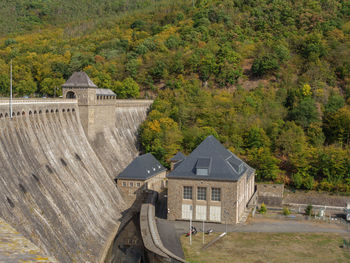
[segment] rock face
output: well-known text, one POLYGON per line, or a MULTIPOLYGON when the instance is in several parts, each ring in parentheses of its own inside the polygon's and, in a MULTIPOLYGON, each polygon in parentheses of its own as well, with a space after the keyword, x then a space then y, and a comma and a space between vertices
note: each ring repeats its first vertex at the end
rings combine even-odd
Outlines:
POLYGON ((93 148, 110 177, 113 180, 129 163, 139 154, 138 147, 138 129, 147 116, 147 112, 152 102, 153 101, 124 101, 126 102, 117 101, 115 108, 115 121, 112 126, 104 126, 103 131, 97 132, 94 139, 90 141, 93 148))
MULTIPOLYGON (((0 103, 0 217, 42 249, 46 254, 54 256, 59 262, 97 262, 100 254, 110 236, 119 225, 119 220, 125 205, 116 187, 90 145, 81 126, 77 104, 62 99, 60 102, 27 102, 14 105, 14 119, 8 119, 8 105, 0 103)), ((135 146, 131 147, 132 141, 124 145, 124 138, 128 138, 128 131, 124 131, 121 125, 118 129, 107 134, 115 139, 114 147, 98 148, 97 153, 103 150, 108 158, 105 162, 109 163, 123 155, 134 153, 135 146), (111 151, 115 149, 119 154, 115 156, 111 151), (122 150, 119 148, 121 144, 126 146, 122 150)), ((108 137, 106 143, 114 141, 108 137)), ((128 161, 125 156, 123 162, 128 161)))

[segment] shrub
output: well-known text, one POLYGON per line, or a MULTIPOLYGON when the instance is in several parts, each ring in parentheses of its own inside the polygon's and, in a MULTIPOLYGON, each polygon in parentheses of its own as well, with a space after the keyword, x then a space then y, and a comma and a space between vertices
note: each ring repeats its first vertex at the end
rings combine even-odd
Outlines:
POLYGON ((313 215, 312 214, 312 212, 313 208, 311 204, 310 204, 306 207, 305 212, 305 214, 309 216, 313 215))
POLYGON ((303 181, 302 174, 301 176, 300 172, 293 174, 292 177, 292 181, 295 188, 300 189, 302 185, 303 181))
POLYGON ((309 176, 304 180, 303 185, 303 187, 308 190, 312 190, 314 188, 315 182, 314 178, 310 176, 309 176))
POLYGON ((286 207, 283 207, 283 215, 285 215, 286 216, 291 214, 290 210, 286 207))
POLYGON ((263 203, 262 203, 259 211, 261 214, 265 214, 267 211, 266 205, 263 203))
POLYGON ((279 61, 272 55, 268 55, 270 56, 264 55, 266 56, 256 58, 254 61, 251 69, 253 74, 256 76, 262 76, 273 71, 278 69, 279 67, 279 61))

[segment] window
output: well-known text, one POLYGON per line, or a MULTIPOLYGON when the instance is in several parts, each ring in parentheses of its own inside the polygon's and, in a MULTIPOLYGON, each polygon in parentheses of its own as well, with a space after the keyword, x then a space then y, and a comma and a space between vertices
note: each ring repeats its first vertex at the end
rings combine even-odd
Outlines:
POLYGON ((192 187, 190 186, 184 186, 183 193, 183 199, 192 199, 192 187))
POLYGON ((212 221, 216 221, 220 222, 221 220, 221 207, 219 206, 211 206, 210 209, 210 220, 212 221))
POLYGON ((207 216, 206 217, 207 213, 207 206, 205 205, 196 205, 196 219, 199 220, 206 220, 207 216))
POLYGON ((122 186, 125 187, 127 186, 127 183, 126 182, 122 182, 122 186))
POLYGON ((131 187, 133 187, 133 182, 130 182, 129 185, 131 187))
POLYGON ((206 200, 206 188, 204 187, 198 187, 197 192, 197 200, 206 200))
POLYGON ((212 188, 212 193, 211 200, 214 201, 221 201, 221 189, 219 188, 212 188))
POLYGON ((192 205, 186 204, 182 204, 182 219, 192 219, 193 213, 192 205))
POLYGON ((140 187, 140 182, 137 182, 137 187, 140 187))

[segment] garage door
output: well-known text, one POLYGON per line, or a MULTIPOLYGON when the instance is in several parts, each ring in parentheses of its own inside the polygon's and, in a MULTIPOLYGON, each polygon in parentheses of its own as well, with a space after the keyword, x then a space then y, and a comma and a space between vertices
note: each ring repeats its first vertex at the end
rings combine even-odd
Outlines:
POLYGON ((219 206, 210 206, 210 220, 213 221, 221 221, 221 207, 219 206))
POLYGON ((207 213, 206 208, 208 208, 204 205, 196 205, 196 219, 199 220, 206 220, 206 211, 207 213))
POLYGON ((182 219, 191 219, 192 217, 192 205, 184 204, 182 204, 182 219))

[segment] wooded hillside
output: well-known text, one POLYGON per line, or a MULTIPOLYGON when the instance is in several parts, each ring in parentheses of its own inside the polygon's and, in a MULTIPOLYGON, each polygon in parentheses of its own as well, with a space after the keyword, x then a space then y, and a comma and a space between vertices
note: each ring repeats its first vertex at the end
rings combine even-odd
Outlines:
MULTIPOLYGON (((257 169, 258 180, 285 182, 297 188, 350 192, 350 2, 343 0, 253 0, 195 1, 194 8, 191 1, 101 1, 101 6, 90 5, 88 0, 82 1, 81 15, 73 18, 74 12, 58 18, 59 11, 48 4, 60 1, 22 1, 17 2, 36 2, 48 7, 47 14, 38 21, 40 27, 29 25, 30 33, 13 33, 0 39, 0 93, 7 96, 9 88, 8 68, 10 59, 14 60, 14 88, 17 96, 33 94, 53 96, 55 87, 59 87, 73 71, 85 70, 98 86, 114 90, 120 98, 139 97, 157 97, 147 120, 142 127, 140 138, 144 151, 151 152, 165 164, 178 150, 188 153, 209 134, 213 134, 223 143, 257 169), (114 3, 122 3, 123 8, 112 9, 105 6, 114 3), (134 3, 133 7, 126 8, 128 3, 134 3)), ((16 23, 24 19, 17 11, 19 17, 16 23)), ((21 25, 21 30, 29 30, 21 25)))

